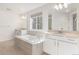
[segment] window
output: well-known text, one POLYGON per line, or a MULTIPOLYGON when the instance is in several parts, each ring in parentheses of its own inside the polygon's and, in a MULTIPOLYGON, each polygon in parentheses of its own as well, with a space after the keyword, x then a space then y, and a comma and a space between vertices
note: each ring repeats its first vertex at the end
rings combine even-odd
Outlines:
POLYGON ((42 14, 40 12, 39 14, 33 15, 31 16, 32 20, 32 29, 40 29, 38 30, 42 29, 42 14))
POLYGON ((36 29, 36 18, 34 17, 35 18, 31 18, 33 19, 32 28, 35 29, 36 29))
POLYGON ((52 30, 52 15, 48 15, 48 29, 51 30, 52 30))
POLYGON ((77 19, 76 18, 77 14, 75 14, 77 13, 73 14, 73 31, 77 31, 77 19))

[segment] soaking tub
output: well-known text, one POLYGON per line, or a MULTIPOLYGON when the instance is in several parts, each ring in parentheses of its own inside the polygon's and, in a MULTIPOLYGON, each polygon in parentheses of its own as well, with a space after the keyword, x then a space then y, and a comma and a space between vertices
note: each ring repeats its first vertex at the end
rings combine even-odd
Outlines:
POLYGON ((20 39, 25 41, 31 44, 35 44, 40 43, 44 41, 44 38, 42 38, 35 36, 29 35, 26 35, 22 36, 16 36, 16 38, 20 38, 20 39))
POLYGON ((23 36, 16 36, 15 43, 16 41, 16 46, 24 50, 26 53, 26 54, 30 55, 28 54, 33 55, 39 55, 43 53, 43 46, 44 38, 40 38, 35 36, 27 35, 23 36))

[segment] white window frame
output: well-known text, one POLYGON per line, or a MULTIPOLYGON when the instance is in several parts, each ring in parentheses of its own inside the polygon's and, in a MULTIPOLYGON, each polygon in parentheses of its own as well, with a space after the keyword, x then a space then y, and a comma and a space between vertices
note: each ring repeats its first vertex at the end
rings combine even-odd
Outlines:
POLYGON ((43 29, 43 18, 39 20, 42 20, 40 22, 42 23, 40 24, 37 23, 39 21, 38 18, 39 16, 39 18, 42 17, 42 14, 38 14, 38 15, 31 16, 31 29, 33 31, 42 31, 43 29), (33 28, 33 19, 32 18, 36 18, 36 26, 35 25, 36 29, 33 28), (40 26, 41 24, 41 27, 42 28, 38 29, 38 24, 40 28, 40 26))

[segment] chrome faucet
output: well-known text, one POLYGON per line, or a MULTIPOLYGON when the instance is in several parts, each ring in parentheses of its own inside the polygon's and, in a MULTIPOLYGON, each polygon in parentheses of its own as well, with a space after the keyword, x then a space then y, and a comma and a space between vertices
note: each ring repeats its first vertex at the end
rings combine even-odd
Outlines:
POLYGON ((59 33, 63 33, 63 28, 59 28, 61 29, 57 32, 59 33))

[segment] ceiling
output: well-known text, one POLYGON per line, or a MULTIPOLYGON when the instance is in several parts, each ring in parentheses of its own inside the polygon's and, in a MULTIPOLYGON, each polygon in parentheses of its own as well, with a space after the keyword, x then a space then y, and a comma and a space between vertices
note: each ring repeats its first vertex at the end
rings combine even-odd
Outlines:
POLYGON ((17 13, 20 13, 18 14, 22 13, 27 12, 31 10, 41 6, 45 4, 46 3, 0 3, 0 12, 2 10, 3 11, 7 11, 5 10, 10 11, 17 13))
MULTIPOLYGON (((20 14, 27 12, 31 10, 42 6, 46 4, 47 3, 0 3, 0 11, 9 11, 20 14)), ((77 3, 75 4, 70 4, 68 8, 68 10, 69 12, 77 7, 78 7, 79 4, 77 3)), ((63 9, 63 12, 66 12, 66 9, 63 9)), ((54 5, 55 5, 55 4, 54 3, 54 5)))

